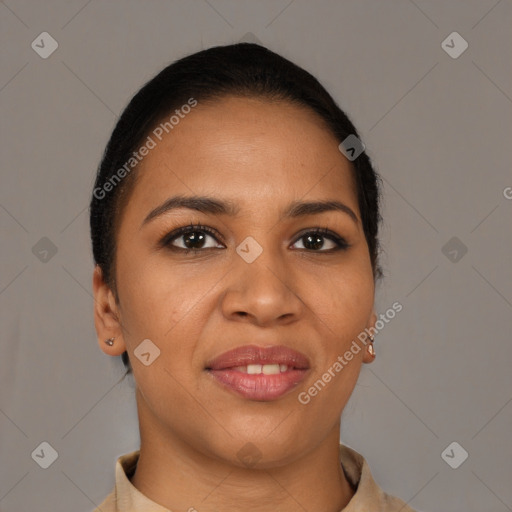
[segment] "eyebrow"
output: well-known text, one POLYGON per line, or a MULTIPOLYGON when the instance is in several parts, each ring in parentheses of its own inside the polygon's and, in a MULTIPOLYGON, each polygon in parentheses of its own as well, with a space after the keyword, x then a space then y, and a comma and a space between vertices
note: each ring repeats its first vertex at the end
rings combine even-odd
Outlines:
MULTIPOLYGON (((195 210, 210 215, 226 215, 234 217, 239 214, 240 208, 234 202, 227 200, 221 200, 206 196, 173 196, 154 209, 147 215, 142 223, 141 228, 152 220, 170 211, 183 208, 195 210)), ((309 215, 313 215, 333 211, 339 211, 345 213, 358 225, 358 218, 352 209, 340 201, 334 200, 307 201, 295 201, 291 203, 281 216, 281 220, 285 218, 296 218, 309 215)))

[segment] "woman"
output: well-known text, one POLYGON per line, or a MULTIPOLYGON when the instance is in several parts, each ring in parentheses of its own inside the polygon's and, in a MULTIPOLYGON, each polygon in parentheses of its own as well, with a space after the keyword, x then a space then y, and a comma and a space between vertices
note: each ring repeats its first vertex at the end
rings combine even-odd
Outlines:
POLYGON ((90 219, 95 267, 93 278, 95 324, 101 349, 110 356, 120 356, 134 376, 141 442, 140 450, 120 457, 116 466, 116 487, 97 511, 309 511, 336 512, 413 510, 400 499, 385 494, 374 481, 364 457, 339 442, 341 414, 355 386, 362 364, 374 360, 373 335, 375 331, 374 288, 381 273, 378 260, 379 180, 351 122, 315 78, 287 60, 258 45, 244 43, 205 50, 182 59, 165 68, 136 94, 118 121, 100 164, 91 203, 90 219))

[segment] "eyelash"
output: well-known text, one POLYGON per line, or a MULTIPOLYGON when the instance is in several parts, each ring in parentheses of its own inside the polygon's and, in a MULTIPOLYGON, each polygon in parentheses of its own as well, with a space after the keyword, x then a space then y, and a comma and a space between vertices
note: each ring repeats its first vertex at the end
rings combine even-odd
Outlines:
MULTIPOLYGON (((186 234, 199 232, 208 234, 214 238, 219 242, 218 238, 222 238, 217 231, 207 226, 199 224, 189 224, 189 225, 181 227, 165 235, 161 240, 159 244, 160 247, 165 247, 173 251, 180 252, 186 254, 190 252, 198 253, 217 248, 202 248, 198 249, 194 248, 186 248, 171 246, 171 242, 186 234)), ((303 251, 321 253, 331 253, 347 249, 351 246, 341 237, 327 228, 312 228, 302 232, 296 239, 293 245, 308 235, 320 235, 336 243, 337 247, 327 250, 297 249, 303 251)))

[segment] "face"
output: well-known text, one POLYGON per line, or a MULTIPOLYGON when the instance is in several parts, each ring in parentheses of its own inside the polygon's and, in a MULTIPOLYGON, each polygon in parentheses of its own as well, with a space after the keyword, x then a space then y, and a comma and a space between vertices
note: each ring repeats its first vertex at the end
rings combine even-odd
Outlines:
POLYGON ((94 288, 97 301, 96 322, 102 350, 113 356, 128 350, 137 388, 139 420, 166 439, 180 439, 206 455, 241 465, 239 452, 249 442, 256 446, 263 465, 279 465, 313 448, 339 427, 340 415, 353 390, 365 355, 364 347, 308 401, 304 395, 350 347, 359 334, 373 323, 374 281, 350 164, 338 149, 338 142, 311 111, 284 102, 272 103, 260 99, 228 98, 209 104, 198 104, 141 162, 136 183, 122 217, 117 236, 116 274, 119 303, 101 280, 99 269, 95 271, 94 288), (247 375, 247 368, 216 371, 210 363, 221 354, 248 345, 259 347, 282 346, 299 353, 308 361, 277 375, 247 375), (207 196, 227 207, 193 209, 182 207, 167 209, 158 207, 175 196, 207 196), (290 212, 291 203, 340 202, 340 208, 300 209, 290 212), (135 354, 143 340, 152 340, 143 351, 146 365, 135 354), (102 340, 117 335, 115 346, 107 347, 102 340), (191 224, 198 227, 177 231, 191 224), (161 353, 154 360, 156 347, 161 353))

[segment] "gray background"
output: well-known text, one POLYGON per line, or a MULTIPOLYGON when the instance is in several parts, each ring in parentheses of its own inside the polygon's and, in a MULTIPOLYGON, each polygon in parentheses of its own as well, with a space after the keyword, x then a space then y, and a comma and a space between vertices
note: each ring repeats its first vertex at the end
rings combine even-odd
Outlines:
MULTIPOLYGON (((363 367, 361 378, 343 416, 341 439, 365 456, 379 485, 423 511, 512 511, 511 464, 512 400, 511 344, 512 274, 510 266, 512 189, 511 161, 512 3, 506 0, 456 1, 427 0, 265 1, 6 1, 1 3, 1 101, 2 169, 0 195, 1 256, 0 299, 2 317, 0 371, 0 509, 5 512, 91 510, 112 490, 116 457, 139 446, 133 382, 117 383, 124 371, 120 360, 106 357, 98 348, 92 318, 91 278, 93 266, 89 240, 87 208, 97 164, 119 113, 136 90, 167 63, 202 48, 254 38, 309 70, 320 79, 354 121, 384 180, 383 263, 387 274, 377 293, 377 310, 382 313, 396 300, 404 309, 377 335, 375 363, 363 367), (60 44, 50 58, 42 59, 30 45, 45 30, 60 44), (58 452, 58 459, 45 471, 30 456, 43 440, 58 452), (470 44, 455 60, 440 45, 455 30, 470 44), (455 440, 470 456, 455 470, 440 454, 455 440), (58 252, 41 253, 48 245, 47 236, 58 252)), ((461 447, 449 452, 452 460, 461 459, 461 447)))

